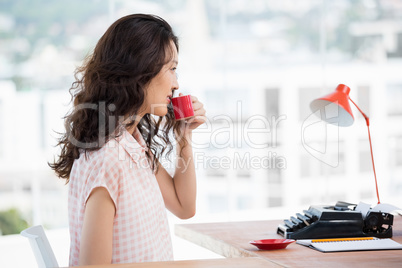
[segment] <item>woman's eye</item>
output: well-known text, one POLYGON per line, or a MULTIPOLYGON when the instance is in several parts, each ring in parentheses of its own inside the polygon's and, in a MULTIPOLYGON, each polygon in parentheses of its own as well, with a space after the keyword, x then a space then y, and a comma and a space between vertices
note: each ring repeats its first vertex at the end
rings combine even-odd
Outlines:
POLYGON ((175 71, 177 70, 177 67, 174 67, 170 70, 175 71))

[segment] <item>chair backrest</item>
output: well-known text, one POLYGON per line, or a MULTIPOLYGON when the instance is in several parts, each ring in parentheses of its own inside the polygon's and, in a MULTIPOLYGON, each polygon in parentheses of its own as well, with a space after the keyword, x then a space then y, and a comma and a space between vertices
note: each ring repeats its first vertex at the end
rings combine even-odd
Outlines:
POLYGON ((59 267, 56 259, 52 249, 44 231, 43 227, 41 225, 37 225, 26 229, 21 232, 21 235, 28 238, 36 259, 38 264, 39 268, 59 267))

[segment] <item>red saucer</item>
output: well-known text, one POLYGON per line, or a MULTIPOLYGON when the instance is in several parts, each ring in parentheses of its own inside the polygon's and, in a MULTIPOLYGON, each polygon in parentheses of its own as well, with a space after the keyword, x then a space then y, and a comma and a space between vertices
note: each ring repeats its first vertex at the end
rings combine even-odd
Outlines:
POLYGON ((296 241, 292 239, 264 239, 262 240, 258 240, 250 241, 249 243, 257 247, 262 250, 266 250, 283 249, 287 247, 290 244, 296 241))

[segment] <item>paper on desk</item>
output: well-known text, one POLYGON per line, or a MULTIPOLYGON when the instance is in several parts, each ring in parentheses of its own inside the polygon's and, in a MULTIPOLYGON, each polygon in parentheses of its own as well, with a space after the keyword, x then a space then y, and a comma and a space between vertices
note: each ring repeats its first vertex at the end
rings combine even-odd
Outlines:
POLYGON ((352 251, 369 250, 377 250, 394 249, 392 250, 402 249, 402 245, 397 242, 393 240, 388 238, 382 239, 371 237, 364 238, 360 237, 356 238, 325 239, 307 240, 297 240, 296 244, 300 244, 323 252, 352 251))
POLYGON ((396 213, 402 215, 402 209, 399 208, 390 204, 384 204, 382 203, 378 204, 372 208, 370 207, 372 206, 366 203, 361 202, 356 206, 355 211, 359 211, 363 214, 362 215, 364 219, 369 211, 377 212, 392 213, 396 213))

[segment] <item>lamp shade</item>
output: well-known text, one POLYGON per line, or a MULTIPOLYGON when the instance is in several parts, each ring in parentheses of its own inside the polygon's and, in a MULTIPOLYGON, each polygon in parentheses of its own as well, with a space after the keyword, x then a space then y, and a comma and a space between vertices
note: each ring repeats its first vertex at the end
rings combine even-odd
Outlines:
POLYGON ((310 103, 310 107, 313 112, 320 110, 321 120, 331 124, 335 124, 339 126, 349 126, 353 124, 354 120, 353 114, 349 102, 349 96, 350 88, 343 84, 339 84, 334 92, 320 98, 316 99, 310 103))

